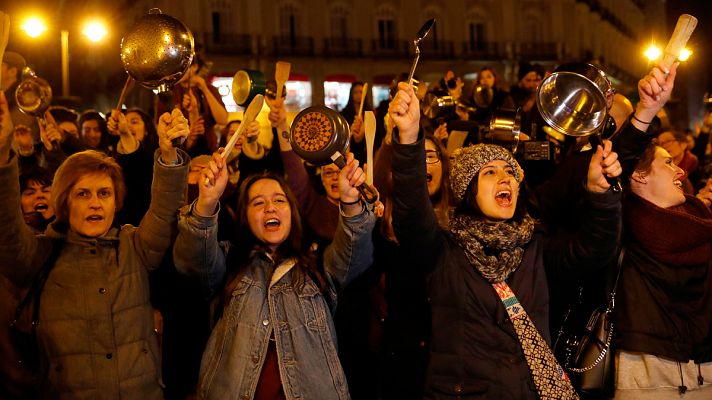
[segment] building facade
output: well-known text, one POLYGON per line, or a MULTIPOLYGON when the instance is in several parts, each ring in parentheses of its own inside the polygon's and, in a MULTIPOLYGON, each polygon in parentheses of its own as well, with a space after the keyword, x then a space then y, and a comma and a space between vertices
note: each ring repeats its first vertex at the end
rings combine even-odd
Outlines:
POLYGON ((198 45, 212 64, 210 74, 230 77, 239 69, 261 70, 269 78, 273 76, 276 60, 292 62, 292 80, 304 83, 299 89, 303 96, 309 96, 300 105, 329 103, 329 92, 325 100, 325 82, 347 83, 357 80, 369 82, 380 91, 373 96, 383 96, 382 88, 398 73, 409 71, 414 55, 413 37, 425 20, 435 17, 437 22, 431 34, 421 44, 422 53, 416 74, 425 82, 437 81, 449 69, 469 78, 483 66, 492 66, 498 71, 501 85, 506 86, 516 81, 518 61, 538 62, 551 71, 559 63, 570 61, 592 61, 603 67, 621 92, 631 92, 648 65, 641 52, 657 32, 665 32, 665 4, 662 0, 310 0, 153 0, 131 1, 129 20, 136 18, 153 6, 185 22, 193 32, 198 45))

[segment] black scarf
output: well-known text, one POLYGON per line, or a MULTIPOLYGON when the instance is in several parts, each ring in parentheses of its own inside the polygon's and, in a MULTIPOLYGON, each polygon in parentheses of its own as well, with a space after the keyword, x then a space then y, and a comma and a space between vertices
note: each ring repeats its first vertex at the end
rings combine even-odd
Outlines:
POLYGON ((496 222, 490 222, 468 215, 457 215, 450 222, 450 231, 459 246, 462 247, 469 261, 489 283, 503 282, 519 266, 524 252, 523 246, 527 244, 532 238, 535 224, 533 219, 527 215, 519 223, 511 220, 496 222))

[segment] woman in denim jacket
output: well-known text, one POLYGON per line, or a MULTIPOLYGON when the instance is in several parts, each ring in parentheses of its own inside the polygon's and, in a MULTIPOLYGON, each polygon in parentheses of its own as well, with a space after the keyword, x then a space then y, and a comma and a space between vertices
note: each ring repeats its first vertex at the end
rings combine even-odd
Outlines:
POLYGON ((302 246, 302 228, 295 198, 282 178, 272 174, 252 175, 242 184, 238 204, 238 227, 236 239, 229 243, 217 243, 217 203, 227 181, 227 172, 221 157, 216 154, 200 180, 200 195, 194 203, 181 211, 178 236, 174 249, 175 264, 179 271, 197 277, 210 297, 222 290, 223 313, 212 333, 203 355, 198 390, 199 398, 210 399, 349 399, 348 387, 337 355, 335 334, 332 319, 337 291, 371 265, 373 251, 371 237, 375 217, 359 202, 357 186, 364 182, 366 176, 349 153, 346 167, 340 172, 341 218, 332 244, 324 254, 323 269, 316 267, 315 261, 302 246))

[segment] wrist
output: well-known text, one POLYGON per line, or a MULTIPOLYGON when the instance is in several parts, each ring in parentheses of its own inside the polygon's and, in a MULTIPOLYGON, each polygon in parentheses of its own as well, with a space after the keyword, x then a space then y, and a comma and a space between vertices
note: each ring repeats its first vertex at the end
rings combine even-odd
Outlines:
POLYGON ((199 196, 195 204, 193 211, 197 216, 202 217, 209 217, 214 215, 217 207, 217 200, 213 200, 205 199, 199 196))
POLYGON ((161 150, 161 161, 166 164, 171 165, 177 165, 178 161, 177 152, 175 148, 174 148, 170 150, 161 150))

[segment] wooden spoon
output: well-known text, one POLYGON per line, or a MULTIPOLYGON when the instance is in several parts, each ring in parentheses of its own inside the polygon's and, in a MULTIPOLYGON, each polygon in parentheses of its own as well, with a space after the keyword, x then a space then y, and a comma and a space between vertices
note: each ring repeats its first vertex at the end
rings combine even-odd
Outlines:
POLYGON ((277 84, 276 100, 278 101, 282 99, 282 94, 283 88, 285 84, 288 80, 290 75, 291 67, 291 63, 287 62, 279 61, 276 64, 275 74, 276 86, 277 84))
POLYGON ((376 121, 375 116, 373 111, 366 111, 364 115, 365 133, 366 144, 367 154, 367 174, 366 181, 369 185, 373 185, 373 176, 374 172, 373 167, 374 167, 373 154, 375 137, 376 125, 376 121))
POLYGON ((358 112, 359 113, 355 116, 357 117, 361 116, 362 112, 363 112, 363 108, 366 96, 368 92, 368 83, 364 83, 362 88, 362 92, 360 104, 358 112))

